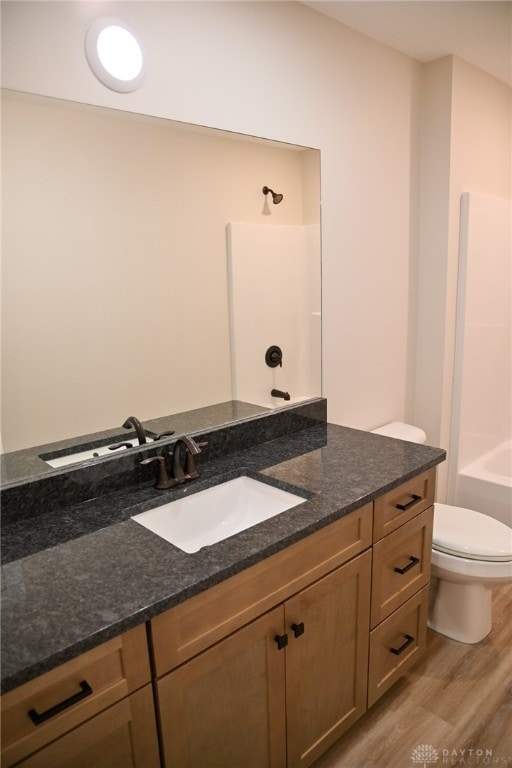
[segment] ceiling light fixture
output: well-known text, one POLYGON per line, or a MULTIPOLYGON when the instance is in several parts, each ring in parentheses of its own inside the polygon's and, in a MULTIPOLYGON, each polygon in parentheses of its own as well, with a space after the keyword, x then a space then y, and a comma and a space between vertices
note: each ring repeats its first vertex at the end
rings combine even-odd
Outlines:
POLYGON ((144 58, 142 48, 133 31, 124 21, 109 17, 103 17, 95 21, 89 28, 86 35, 85 44, 86 57, 93 72, 100 81, 110 89, 120 92, 130 92, 136 90, 140 85, 145 75, 144 58))

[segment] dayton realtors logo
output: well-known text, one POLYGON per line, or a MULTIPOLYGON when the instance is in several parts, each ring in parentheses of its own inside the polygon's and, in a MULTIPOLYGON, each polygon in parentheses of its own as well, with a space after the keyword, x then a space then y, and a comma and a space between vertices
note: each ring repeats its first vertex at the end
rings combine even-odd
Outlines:
POLYGON ((412 762, 420 765, 425 768, 430 764, 438 763, 439 759, 439 753, 431 744, 420 744, 412 750, 411 757, 412 762))
POLYGON ((438 750, 429 744, 420 744, 411 751, 411 761, 422 768, 426 768, 430 765, 434 764, 451 766, 488 766, 509 765, 509 758, 502 756, 495 756, 492 749, 478 749, 474 748, 456 749, 442 749, 438 750))

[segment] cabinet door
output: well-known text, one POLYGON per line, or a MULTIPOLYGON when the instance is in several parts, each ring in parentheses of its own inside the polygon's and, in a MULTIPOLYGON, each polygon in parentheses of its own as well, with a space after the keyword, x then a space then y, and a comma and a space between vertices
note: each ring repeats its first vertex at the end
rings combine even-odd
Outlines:
POLYGON ((32 755, 16 765, 25 768, 111 768, 159 768, 159 754, 154 712, 153 698, 151 684, 147 686, 109 708, 32 755))
POLYGON ((284 768, 286 760, 285 725, 285 648, 279 650, 275 635, 283 635, 283 609, 281 605, 165 676, 157 682, 165 762, 167 768, 271 768, 284 768))
POLYGON ((289 637, 286 653, 286 692, 288 764, 290 768, 309 765, 366 711, 370 594, 371 552, 366 552, 325 577, 286 602, 285 607, 285 630, 289 637))

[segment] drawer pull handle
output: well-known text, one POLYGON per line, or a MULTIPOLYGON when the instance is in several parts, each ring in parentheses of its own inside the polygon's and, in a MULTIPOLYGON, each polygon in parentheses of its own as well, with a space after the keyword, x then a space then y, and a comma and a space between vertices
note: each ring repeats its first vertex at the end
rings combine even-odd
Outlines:
POLYGON ((304 627, 304 623, 302 622, 300 623, 294 623, 290 626, 293 631, 295 639, 303 634, 304 634, 305 629, 304 627))
POLYGON ((280 650, 286 647, 288 643, 288 636, 286 633, 282 635, 277 635, 273 638, 277 644, 279 650, 280 650))
POLYGON ((422 499, 422 496, 414 494, 410 495, 412 496, 411 500, 405 504, 396 503, 396 508, 402 511, 406 511, 419 501, 423 500, 422 499))
POLYGON ((407 634, 403 636, 405 637, 405 642, 398 648, 389 648, 390 652, 396 655, 400 655, 409 645, 414 642, 414 637, 411 636, 407 634))
POLYGON ((79 683, 81 689, 79 692, 41 713, 39 713, 34 709, 30 709, 28 712, 29 717, 36 726, 55 716, 93 693, 93 691, 89 684, 84 680, 79 683))
POLYGON ((410 561, 407 565, 402 568, 396 567, 395 566, 394 571, 400 574, 404 574, 420 562, 420 559, 414 556, 410 556, 410 561))

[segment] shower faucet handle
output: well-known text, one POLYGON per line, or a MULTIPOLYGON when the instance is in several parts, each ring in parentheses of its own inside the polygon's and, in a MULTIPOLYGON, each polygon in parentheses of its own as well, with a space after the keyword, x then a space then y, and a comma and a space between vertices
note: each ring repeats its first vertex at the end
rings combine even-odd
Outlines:
POLYGON ((278 366, 282 367, 282 363, 283 355, 282 351, 280 347, 276 345, 271 345, 267 350, 265 354, 265 361, 268 366, 273 368, 278 366))

